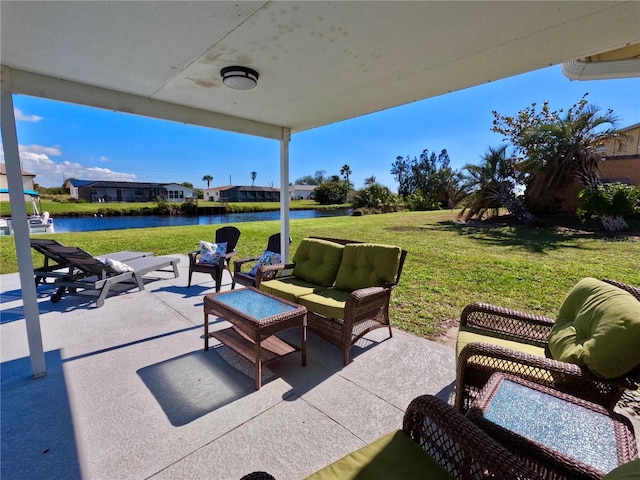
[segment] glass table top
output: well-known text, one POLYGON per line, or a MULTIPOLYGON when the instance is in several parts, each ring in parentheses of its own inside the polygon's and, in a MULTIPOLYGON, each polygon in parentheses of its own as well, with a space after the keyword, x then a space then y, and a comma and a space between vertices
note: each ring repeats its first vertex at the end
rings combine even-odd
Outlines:
POLYGON ((262 319, 294 310, 297 308, 273 298, 248 289, 239 289, 215 297, 217 302, 227 305, 256 319, 262 319))
POLYGON ((614 420, 609 416, 527 387, 508 380, 503 380, 484 414, 486 419, 511 431, 555 450, 606 473, 618 466, 617 445, 615 433, 614 420))

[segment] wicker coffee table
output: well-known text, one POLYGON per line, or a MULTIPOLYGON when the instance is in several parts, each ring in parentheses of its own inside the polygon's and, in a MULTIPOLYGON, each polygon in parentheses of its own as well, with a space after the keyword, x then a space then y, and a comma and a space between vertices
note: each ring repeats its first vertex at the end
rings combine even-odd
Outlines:
POLYGON ((306 308, 264 293, 252 287, 242 289, 209 294, 204 297, 204 349, 209 350, 209 338, 213 337, 255 364, 256 391, 260 389, 262 365, 266 365, 290 353, 301 350, 302 366, 306 366, 306 308), (301 347, 292 345, 274 335, 290 328, 301 328, 301 347), (209 314, 215 315, 230 322, 233 326, 225 329, 209 332, 209 314))
POLYGON ((513 376, 502 374, 493 374, 468 411, 467 416, 521 459, 544 478, 557 479, 599 479, 618 466, 637 458, 637 446, 631 423, 626 417, 609 411, 600 406, 534 383, 513 376))

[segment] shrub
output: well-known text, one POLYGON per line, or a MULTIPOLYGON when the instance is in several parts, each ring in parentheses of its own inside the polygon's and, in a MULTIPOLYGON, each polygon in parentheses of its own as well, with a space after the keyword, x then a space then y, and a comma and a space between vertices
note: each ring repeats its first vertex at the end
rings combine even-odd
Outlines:
POLYGON ((581 200, 581 206, 577 209, 577 214, 583 221, 590 218, 607 217, 621 217, 633 215, 640 212, 640 187, 617 183, 601 185, 594 189, 581 191, 579 197, 581 200))

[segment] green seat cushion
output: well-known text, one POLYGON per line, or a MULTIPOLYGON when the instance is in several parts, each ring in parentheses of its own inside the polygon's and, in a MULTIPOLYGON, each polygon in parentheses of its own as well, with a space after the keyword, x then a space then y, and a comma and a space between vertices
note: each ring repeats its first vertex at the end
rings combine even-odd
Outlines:
POLYGON ((636 459, 626 463, 616 468, 603 477, 603 480, 640 480, 640 459, 636 459))
POLYGON ((458 333, 456 347, 456 358, 458 358, 463 347, 470 343, 487 343, 500 346, 521 352, 538 356, 545 357, 545 348, 504 338, 491 336, 481 333, 476 329, 470 328, 466 326, 461 326, 458 333))
POLYGON ((335 280, 342 258, 344 247, 343 245, 319 239, 303 239, 296 251, 293 260, 295 264, 293 275, 300 279, 326 287, 332 286, 335 280))
POLYGON ((622 376, 640 364, 640 302, 629 293, 617 287, 594 278, 584 278, 569 292, 559 311, 556 322, 549 335, 549 349, 554 359, 587 367, 592 373, 603 378, 616 378, 622 376))
POLYGON ((392 479, 397 480, 425 478, 431 480, 449 480, 454 478, 403 431, 392 432, 372 443, 355 451, 308 477, 307 480, 387 480, 392 479))
POLYGON ((287 278, 280 280, 270 280, 260 283, 260 290, 283 299, 297 303, 300 296, 310 294, 324 290, 326 288, 310 282, 296 278, 287 278))
POLYGON ((331 318, 344 319, 344 310, 347 298, 351 294, 348 291, 338 290, 334 288, 328 288, 324 290, 300 296, 297 302, 301 305, 305 306, 308 310, 331 318))
POLYGON ((352 291, 362 288, 381 285, 394 282, 397 274, 402 249, 396 246, 377 244, 347 244, 344 249, 342 259, 335 282, 338 289, 352 291))

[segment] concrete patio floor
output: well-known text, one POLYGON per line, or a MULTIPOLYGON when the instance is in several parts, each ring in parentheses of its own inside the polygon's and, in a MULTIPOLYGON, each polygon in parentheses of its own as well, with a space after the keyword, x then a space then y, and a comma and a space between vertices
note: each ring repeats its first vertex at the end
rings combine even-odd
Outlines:
MULTIPOLYGON (((450 401, 455 380, 454 349, 395 330, 391 339, 384 328, 375 331, 352 350, 352 363, 343 368, 340 350, 309 333, 307 367, 302 367, 297 352, 268 366, 272 373, 255 392, 248 365, 212 338, 213 349, 203 351, 203 295, 214 291, 210 276, 194 273, 194 285, 187 290, 188 257, 179 255, 181 277, 147 281, 145 291, 133 289, 110 296, 100 309, 88 297, 66 296, 57 304, 50 303, 51 287, 38 286, 41 326, 48 371, 44 378, 32 380, 18 273, 0 277, 1 308, 1 477, 9 479, 237 479, 254 470, 268 471, 279 480, 300 479, 390 431, 401 428, 404 409, 419 394, 433 394, 450 401)), ((295 343, 300 334, 293 330, 284 333, 295 343)), ((227 321, 213 321, 212 328, 228 327, 227 321)), ((230 279, 225 277, 223 289, 230 288, 230 279)))

